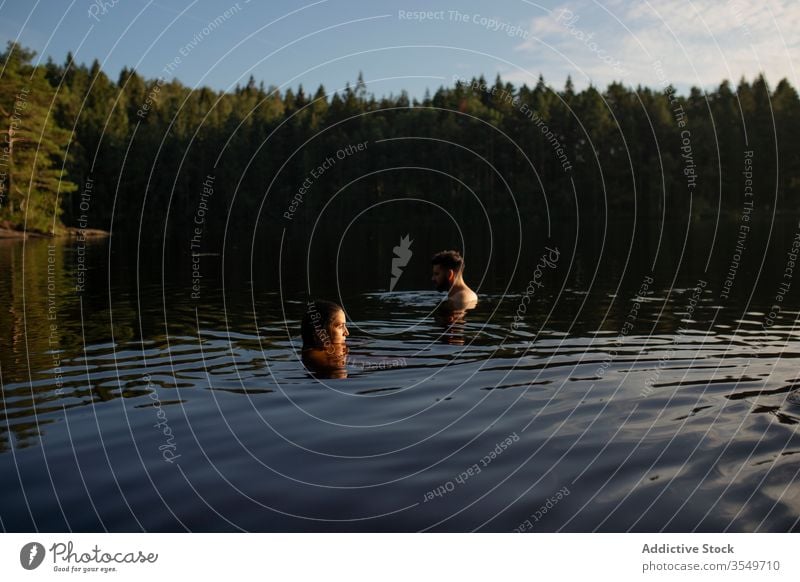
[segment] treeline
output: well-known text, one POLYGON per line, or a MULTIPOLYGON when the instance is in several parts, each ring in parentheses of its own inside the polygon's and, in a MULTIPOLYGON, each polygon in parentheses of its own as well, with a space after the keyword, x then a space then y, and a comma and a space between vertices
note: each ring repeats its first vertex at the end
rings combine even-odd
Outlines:
POLYGON ((399 197, 436 198, 437 202, 458 207, 464 200, 477 200, 492 213, 521 212, 535 217, 546 211, 565 216, 612 217, 712 216, 718 211, 740 213, 744 199, 746 157, 750 164, 756 213, 771 215, 774 205, 794 211, 800 187, 800 102, 794 88, 784 79, 771 90, 763 76, 733 86, 726 80, 710 94, 696 88, 679 97, 671 86, 648 88, 611 84, 604 90, 592 87, 576 93, 569 81, 561 91, 549 87, 541 77, 532 87, 476 78, 452 83, 417 101, 404 93, 376 98, 361 80, 330 96, 322 85, 309 94, 302 86, 283 90, 250 81, 230 92, 188 88, 176 80, 146 79, 128 68, 113 82, 96 61, 89 67, 75 63, 69 54, 62 65, 51 61, 34 67, 34 53, 11 42, 1 57, 0 110, 3 120, 0 154, 0 221, 45 231, 78 225, 156 237, 192 231, 199 220, 212 235, 248 234, 258 225, 288 224, 312 220, 327 201, 336 199, 331 216, 345 217, 370 204, 399 197))

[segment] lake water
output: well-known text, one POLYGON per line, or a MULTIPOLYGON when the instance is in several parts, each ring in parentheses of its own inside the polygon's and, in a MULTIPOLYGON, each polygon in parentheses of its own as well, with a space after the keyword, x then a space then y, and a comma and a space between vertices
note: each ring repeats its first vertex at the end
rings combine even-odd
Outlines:
POLYGON ((414 255, 389 293, 392 248, 410 227, 366 229, 311 246, 276 233, 271 239, 190 258, 184 243, 142 248, 102 239, 82 247, 71 241, 0 241, 0 372, 3 416, 0 425, 0 523, 4 531, 798 531, 800 454, 798 377, 800 284, 787 269, 795 222, 753 229, 741 264, 730 274, 737 238, 736 225, 677 225, 670 235, 643 227, 635 236, 618 227, 599 229, 595 240, 524 232, 524 243, 503 247, 509 232, 495 231, 492 247, 476 232, 461 235, 480 241, 467 250, 467 282, 479 288, 480 304, 460 323, 449 325, 433 315, 441 295, 429 290, 429 255, 446 245, 451 233, 411 228, 414 255), (346 307, 350 335, 346 378, 312 376, 299 361, 299 321, 308 295, 336 300, 346 307))

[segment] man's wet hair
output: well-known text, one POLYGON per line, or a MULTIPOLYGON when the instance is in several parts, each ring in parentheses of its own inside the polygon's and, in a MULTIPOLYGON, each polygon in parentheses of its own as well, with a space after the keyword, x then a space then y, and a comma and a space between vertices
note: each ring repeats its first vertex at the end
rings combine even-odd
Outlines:
POLYGON ((306 305, 306 310, 301 322, 301 332, 303 344, 303 348, 321 347, 325 347, 330 344, 330 340, 328 327, 334 315, 339 311, 344 311, 342 307, 334 302, 323 300, 308 301, 306 305))
POLYGON ((432 258, 431 263, 433 265, 438 265, 446 269, 451 269, 458 273, 462 272, 464 267, 464 262, 463 258, 459 252, 454 250, 447 250, 436 253, 432 258))

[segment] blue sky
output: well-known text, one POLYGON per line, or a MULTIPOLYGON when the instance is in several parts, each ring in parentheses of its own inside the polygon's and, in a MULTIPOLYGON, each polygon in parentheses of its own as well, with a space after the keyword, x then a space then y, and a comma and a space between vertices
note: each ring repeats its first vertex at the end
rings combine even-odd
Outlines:
POLYGON ((684 91, 693 85, 712 89, 725 77, 735 82, 743 75, 751 79, 762 70, 773 87, 783 76, 799 87, 796 64, 800 55, 800 1, 691 0, 627 1, 618 0, 544 1, 513 0, 465 1, 412 0, 359 2, 340 0, 291 1, 283 0, 0 0, 0 36, 3 42, 14 39, 61 63, 69 50, 82 62, 99 61, 114 80, 123 66, 132 66, 147 77, 176 77, 189 86, 205 85, 227 90, 253 76, 267 85, 303 87, 313 92, 321 82, 329 92, 339 90, 362 70, 370 92, 380 95, 407 90, 414 97, 453 83, 454 78, 483 74, 490 80, 497 74, 516 84, 534 84, 540 72, 549 84, 560 89, 569 74, 578 89, 591 83, 603 87, 615 79, 629 85, 660 86, 665 79, 684 91))

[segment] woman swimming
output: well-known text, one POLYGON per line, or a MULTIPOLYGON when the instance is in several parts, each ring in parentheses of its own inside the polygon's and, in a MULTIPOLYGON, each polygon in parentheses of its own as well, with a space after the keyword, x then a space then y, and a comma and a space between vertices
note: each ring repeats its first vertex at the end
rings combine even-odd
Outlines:
POLYGON ((346 378, 346 361, 347 349, 345 342, 349 332, 346 326, 346 318, 343 308, 337 304, 329 301, 319 300, 308 302, 301 324, 301 331, 303 343, 302 356, 302 361, 311 372, 323 377, 336 378, 346 378))

